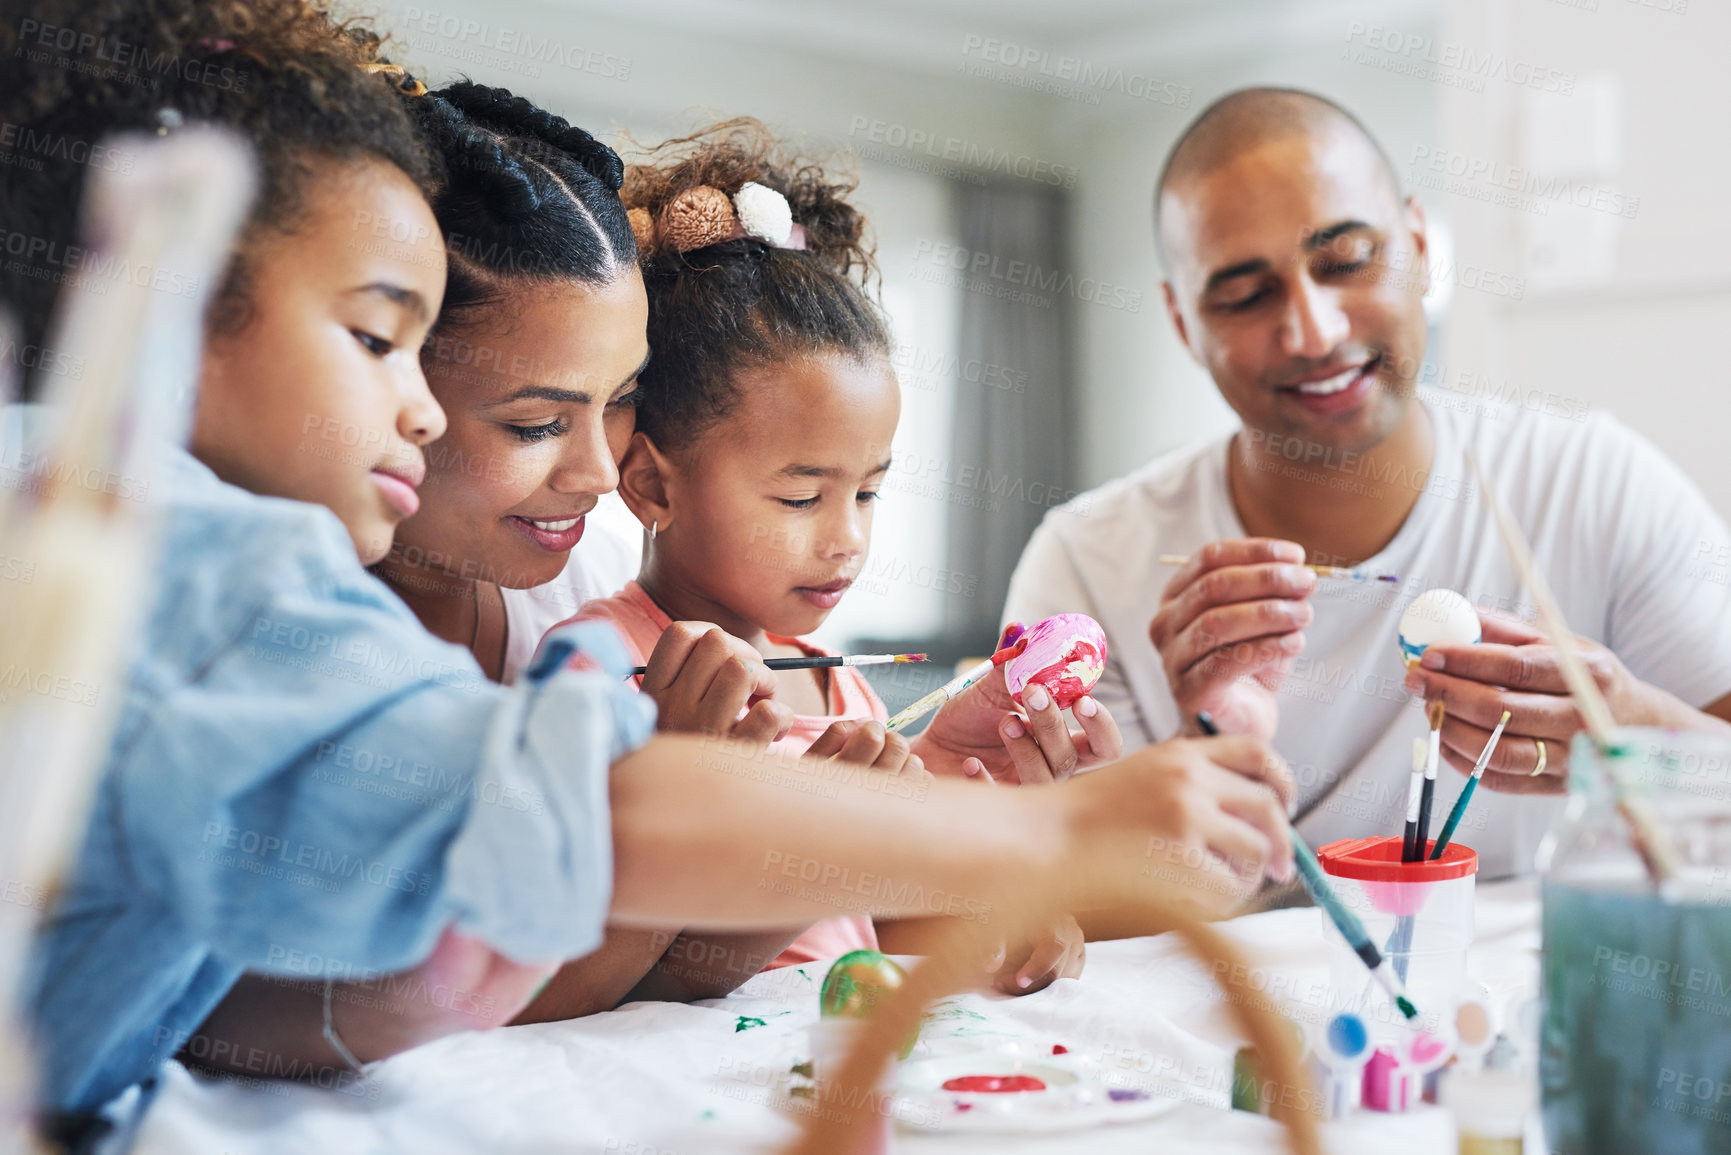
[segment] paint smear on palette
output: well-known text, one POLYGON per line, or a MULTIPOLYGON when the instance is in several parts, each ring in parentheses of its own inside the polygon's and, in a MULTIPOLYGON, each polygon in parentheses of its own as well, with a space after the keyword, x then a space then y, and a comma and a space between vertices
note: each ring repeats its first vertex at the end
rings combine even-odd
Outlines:
POLYGON ((1147 1092, 1135 1089, 1125 1088, 1109 1088, 1107 1093, 1110 1101, 1115 1102, 1136 1102, 1145 1101, 1150 1097, 1147 1092))
POLYGON ((735 1030, 736 1034, 753 1028, 766 1026, 766 1021, 762 1018, 741 1015, 737 1018, 735 1030))
POLYGON ((1420 1032, 1410 1045, 1408 1053, 1411 1060, 1414 1064, 1427 1069, 1434 1066, 1439 1066, 1449 1053, 1450 1047, 1448 1042, 1427 1032, 1420 1032))
POLYGON ((1046 1084, 1040 1079, 1027 1075, 1014 1074, 1010 1075, 969 1075, 952 1078, 942 1083, 942 1089, 950 1092, 973 1093, 1008 1093, 1035 1092, 1047 1090, 1046 1084))
POLYGON ((1020 705, 1025 688, 1033 683, 1046 687, 1059 707, 1066 709, 1094 688, 1103 673, 1108 645, 1103 630, 1093 618, 1082 614, 1061 614, 1050 617, 1021 632, 1006 631, 1006 646, 993 656, 995 661, 1004 666, 1006 685, 1014 700, 1020 705))

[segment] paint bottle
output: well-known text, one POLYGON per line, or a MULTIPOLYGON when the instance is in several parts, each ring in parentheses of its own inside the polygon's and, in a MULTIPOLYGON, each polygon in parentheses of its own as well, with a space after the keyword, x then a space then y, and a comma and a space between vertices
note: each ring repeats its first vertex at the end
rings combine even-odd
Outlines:
POLYGON ((1365 1065, 1362 1095, 1362 1101, 1365 1109, 1389 1113, 1403 1113, 1413 1108, 1420 1100, 1419 1090, 1422 1080, 1416 1073, 1403 1065, 1392 1046, 1379 1046, 1365 1065))
POLYGON ((1459 1142, 1459 1155, 1523 1155, 1527 1121, 1533 1107, 1534 1089, 1530 1075, 1517 1069, 1500 1069, 1487 1066, 1477 1070, 1458 1067, 1449 1071, 1441 1086, 1441 1104, 1454 1115, 1459 1142))
POLYGON ((1230 1096, 1230 1109, 1256 1113, 1265 1113, 1262 1092, 1262 1064, 1259 1050, 1253 1047, 1244 1046, 1235 1051, 1230 1096))
POLYGON ((1323 1116, 1330 1119, 1343 1118, 1361 1105, 1365 1065, 1371 1054, 1369 1029, 1360 1017, 1350 1013, 1335 1015, 1320 1033, 1311 1052, 1310 1063, 1312 1072, 1322 1096, 1323 1116))

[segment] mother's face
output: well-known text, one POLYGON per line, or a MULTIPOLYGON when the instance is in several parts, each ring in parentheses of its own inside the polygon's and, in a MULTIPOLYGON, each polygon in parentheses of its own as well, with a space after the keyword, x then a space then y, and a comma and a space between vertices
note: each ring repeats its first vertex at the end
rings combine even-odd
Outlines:
POLYGON ((428 383, 450 420, 446 434, 427 449, 428 475, 420 491, 421 511, 398 527, 394 562, 455 577, 490 581, 509 588, 529 588, 556 578, 583 532, 585 515, 618 483, 617 464, 633 434, 636 378, 647 357, 647 299, 640 275, 633 267, 608 285, 528 284, 436 333, 422 355, 428 383))

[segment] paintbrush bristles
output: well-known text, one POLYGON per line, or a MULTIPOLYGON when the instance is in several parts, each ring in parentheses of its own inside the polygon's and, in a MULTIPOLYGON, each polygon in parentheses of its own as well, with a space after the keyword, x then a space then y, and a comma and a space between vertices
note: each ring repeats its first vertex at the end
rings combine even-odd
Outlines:
POLYGON ((1427 710, 1427 716, 1430 730, 1435 731, 1440 730, 1446 717, 1446 705, 1440 698, 1430 704, 1427 710))

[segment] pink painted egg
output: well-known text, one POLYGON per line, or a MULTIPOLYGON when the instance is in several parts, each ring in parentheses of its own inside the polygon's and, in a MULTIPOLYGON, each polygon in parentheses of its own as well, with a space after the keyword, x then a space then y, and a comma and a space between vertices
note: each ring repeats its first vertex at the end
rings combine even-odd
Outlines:
POLYGON ((1047 618, 1010 639, 1012 647, 1020 650, 1003 663, 1008 691, 1019 705, 1026 687, 1032 683, 1044 686, 1060 708, 1067 708, 1092 690, 1104 672, 1107 650, 1106 637, 1100 625, 1088 615, 1068 613, 1047 618))

